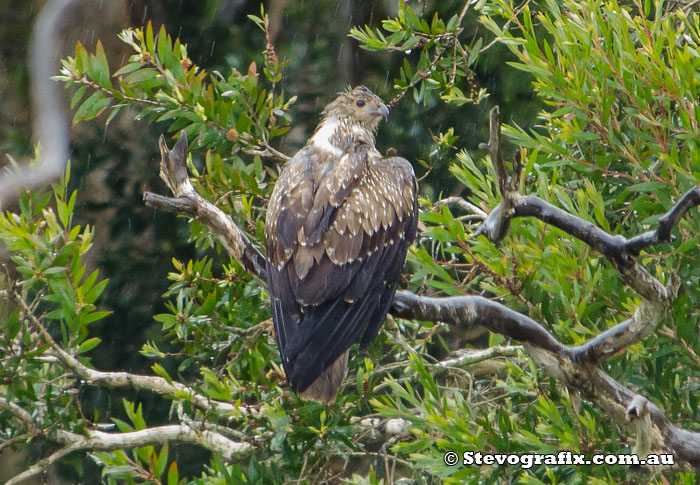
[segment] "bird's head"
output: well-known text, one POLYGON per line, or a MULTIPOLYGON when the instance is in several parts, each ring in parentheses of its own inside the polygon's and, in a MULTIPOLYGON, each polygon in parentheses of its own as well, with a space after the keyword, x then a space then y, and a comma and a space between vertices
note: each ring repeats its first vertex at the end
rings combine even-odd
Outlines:
POLYGON ((348 123, 352 125, 359 125, 373 133, 376 132, 378 125, 382 118, 388 117, 389 113, 387 106, 383 103, 381 99, 364 86, 359 86, 348 90, 339 94, 335 100, 328 105, 324 111, 324 119, 337 118, 339 121, 348 123))

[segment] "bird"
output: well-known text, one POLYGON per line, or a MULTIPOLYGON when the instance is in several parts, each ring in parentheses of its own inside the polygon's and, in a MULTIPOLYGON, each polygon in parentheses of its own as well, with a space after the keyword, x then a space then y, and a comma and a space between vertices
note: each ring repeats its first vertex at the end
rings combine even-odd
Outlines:
POLYGON ((303 399, 332 406, 347 371, 349 348, 357 342, 362 350, 375 338, 391 306, 403 268, 408 248, 415 238, 417 221, 417 184, 413 167, 406 159, 396 156, 385 157, 374 147, 378 124, 390 114, 387 106, 367 87, 359 86, 342 92, 323 110, 320 123, 306 143, 284 166, 270 196, 265 225, 267 264, 266 270, 275 337, 286 377, 293 391, 303 399))

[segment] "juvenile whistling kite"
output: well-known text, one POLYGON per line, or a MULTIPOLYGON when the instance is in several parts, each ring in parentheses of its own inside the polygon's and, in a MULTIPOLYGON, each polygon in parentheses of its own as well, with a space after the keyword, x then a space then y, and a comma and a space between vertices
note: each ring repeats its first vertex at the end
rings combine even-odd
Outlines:
POLYGON ((399 157, 384 157, 375 147, 375 134, 380 121, 389 115, 388 108, 368 88, 360 86, 342 93, 324 110, 322 120, 305 146, 288 163, 280 175, 270 199, 265 229, 267 244, 267 274, 276 338, 285 372, 293 390, 303 398, 328 404, 332 403, 346 373, 349 347, 357 341, 363 349, 375 338, 393 300, 408 247, 415 238, 417 218, 416 183, 414 172, 409 162, 399 157))

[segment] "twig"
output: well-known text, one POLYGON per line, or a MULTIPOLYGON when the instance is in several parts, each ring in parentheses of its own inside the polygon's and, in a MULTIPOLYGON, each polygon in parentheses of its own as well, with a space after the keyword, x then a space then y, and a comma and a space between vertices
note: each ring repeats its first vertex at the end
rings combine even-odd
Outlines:
POLYGON ((254 149, 244 150, 245 153, 251 155, 257 155, 266 158, 271 158, 276 160, 279 162, 284 163, 288 162, 292 158, 287 155, 275 149, 267 143, 262 141, 258 143, 265 148, 262 150, 256 150, 254 149))
POLYGON ((226 402, 212 400, 188 387, 176 381, 169 381, 161 377, 135 374, 124 372, 106 372, 92 369, 81 363, 57 344, 38 319, 31 311, 19 293, 12 292, 12 299, 20 305, 24 311, 26 316, 40 333, 42 337, 51 347, 51 352, 69 369, 78 377, 90 385, 111 388, 130 388, 135 390, 150 391, 165 397, 174 398, 178 396, 186 397, 198 408, 204 411, 214 410, 222 416, 251 415, 257 415, 261 412, 256 408, 243 405, 239 406, 226 402))
POLYGON ((409 90, 413 88, 432 74, 432 70, 440 59, 445 51, 447 47, 442 46, 436 53, 427 69, 420 73, 418 78, 413 81, 407 86, 390 101, 387 105, 388 109, 393 109, 405 95, 409 90))
POLYGON ((30 433, 25 433, 16 435, 9 439, 0 443, 0 455, 3 453, 4 449, 12 446, 20 442, 28 440, 34 436, 30 433))
POLYGON ((253 144, 260 148, 253 148, 244 150, 245 153, 252 155, 257 155, 262 157, 275 159, 279 162, 284 163, 288 162, 292 158, 287 155, 275 149, 265 140, 255 140, 249 133, 244 133, 239 136, 248 143, 253 144))
POLYGON ((481 219, 486 219, 488 215, 484 211, 475 205, 465 200, 461 197, 453 196, 455 197, 449 197, 436 202, 435 201, 434 208, 439 208, 443 206, 455 206, 481 219))
POLYGON ((435 367, 445 368, 456 367, 463 367, 497 357, 515 357, 523 350, 523 346, 496 346, 485 349, 462 349, 455 352, 447 358, 435 364, 435 367))

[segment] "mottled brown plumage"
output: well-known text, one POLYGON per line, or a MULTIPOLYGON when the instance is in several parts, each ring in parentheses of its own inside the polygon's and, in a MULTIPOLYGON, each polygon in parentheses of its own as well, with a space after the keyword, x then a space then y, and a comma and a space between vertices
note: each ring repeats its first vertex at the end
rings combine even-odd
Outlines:
POLYGON ((332 404, 346 373, 348 348, 357 341, 363 349, 374 339, 392 302, 408 248, 415 236, 417 218, 416 181, 412 167, 406 160, 398 157, 385 158, 375 149, 375 133, 381 119, 388 115, 388 108, 366 87, 358 87, 339 95, 324 111, 322 120, 305 147, 298 152, 283 169, 271 196, 265 228, 268 260, 268 281, 276 337, 286 375, 293 389, 304 398, 332 404))

